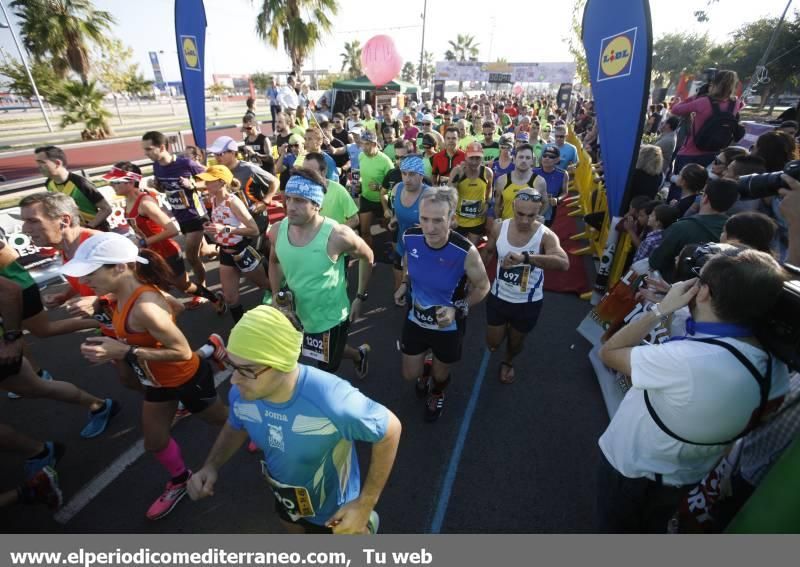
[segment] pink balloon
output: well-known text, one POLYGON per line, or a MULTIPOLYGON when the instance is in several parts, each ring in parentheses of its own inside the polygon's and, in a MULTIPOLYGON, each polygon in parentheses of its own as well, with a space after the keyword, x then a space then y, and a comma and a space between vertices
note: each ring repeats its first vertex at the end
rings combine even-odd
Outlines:
POLYGON ((515 84, 512 89, 512 93, 515 95, 520 95, 523 91, 523 87, 519 84, 515 84))
POLYGON ((395 47, 393 40, 387 35, 377 35, 368 40, 362 49, 361 60, 363 70, 373 84, 380 87, 392 81, 401 71, 403 62, 395 47))

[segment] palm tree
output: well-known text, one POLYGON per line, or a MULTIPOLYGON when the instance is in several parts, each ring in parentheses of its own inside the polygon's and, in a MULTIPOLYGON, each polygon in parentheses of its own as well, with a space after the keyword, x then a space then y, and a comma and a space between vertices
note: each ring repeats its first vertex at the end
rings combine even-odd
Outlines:
POLYGON ((79 75, 83 83, 87 84, 90 66, 88 42, 102 43, 111 32, 111 26, 115 21, 109 12, 95 9, 91 0, 13 0, 10 4, 20 21, 20 29, 24 45, 33 58, 38 61, 48 60, 60 78, 65 78, 71 69, 79 75))
POLYGON ((308 55, 320 41, 324 32, 330 32, 332 28, 330 17, 338 12, 337 0, 262 0, 256 23, 256 31, 259 37, 267 41, 273 48, 277 48, 282 36, 284 48, 292 63, 292 70, 300 78, 304 61, 308 55))
POLYGON ((131 73, 127 79, 125 89, 130 95, 135 97, 140 110, 141 108, 141 97, 148 94, 152 95, 153 89, 154 81, 145 79, 143 76, 137 73, 131 73))
POLYGON ((414 63, 406 61, 402 69, 401 74, 401 78, 403 81, 412 82, 416 80, 416 69, 414 63))
POLYGON ((451 40, 449 42, 451 49, 447 50, 445 54, 445 59, 449 61, 477 61, 477 57, 479 53, 478 44, 474 42, 474 36, 458 34, 455 42, 451 40))
POLYGON ((352 78, 355 78, 362 75, 363 73, 361 66, 362 47, 359 40, 355 40, 351 42, 345 42, 344 47, 344 51, 339 55, 343 58, 341 71, 344 72, 347 67, 347 74, 352 78))
POLYGON ((98 90, 95 81, 85 83, 77 81, 70 81, 64 83, 59 90, 48 97, 49 101, 63 110, 61 128, 74 124, 83 123, 85 127, 81 134, 82 139, 104 139, 112 133, 108 121, 112 114, 104 106, 104 93, 98 90))

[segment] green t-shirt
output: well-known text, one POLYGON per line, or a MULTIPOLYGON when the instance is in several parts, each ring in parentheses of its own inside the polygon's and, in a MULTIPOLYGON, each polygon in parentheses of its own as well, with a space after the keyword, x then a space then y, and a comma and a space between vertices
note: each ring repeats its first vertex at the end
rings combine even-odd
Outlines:
POLYGON ((396 154, 395 149, 396 149, 393 144, 390 144, 383 148, 382 152, 394 162, 396 158, 396 154))
POLYGON ((321 215, 332 219, 341 224, 345 224, 346 220, 358 213, 358 208, 346 188, 337 182, 329 180, 320 213, 321 215))
POLYGON ((427 178, 431 178, 432 176, 432 167, 431 158, 426 156, 427 157, 423 157, 424 176, 427 178))
POLYGON ((94 220, 98 211, 98 205, 104 198, 91 181, 77 174, 70 172, 65 183, 59 184, 52 179, 48 180, 46 187, 49 192, 57 192, 72 197, 78 207, 81 220, 81 224, 85 225, 94 220))
POLYGON ((377 135, 377 131, 378 125, 377 121, 374 118, 370 120, 362 120, 361 123, 364 129, 369 131, 377 135))
POLYGON ((374 157, 369 157, 363 151, 359 155, 359 163, 362 191, 361 196, 371 202, 380 202, 380 187, 386 174, 394 167, 393 161, 383 153, 379 152, 374 157), (368 186, 373 182, 378 185, 378 190, 373 190, 368 186))
POLYGON ((472 135, 468 135, 458 141, 458 149, 465 150, 467 146, 471 143, 475 141, 479 141, 477 137, 472 135))

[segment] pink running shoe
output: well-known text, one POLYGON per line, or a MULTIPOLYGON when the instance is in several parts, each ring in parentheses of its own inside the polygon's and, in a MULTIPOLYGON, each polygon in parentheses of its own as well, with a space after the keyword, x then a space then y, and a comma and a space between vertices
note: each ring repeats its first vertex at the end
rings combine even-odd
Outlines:
POLYGON ((190 470, 188 476, 184 482, 177 484, 170 481, 166 484, 165 492, 151 505, 146 514, 147 519, 152 520, 157 520, 162 518, 169 514, 183 497, 186 495, 188 482, 192 474, 190 470))

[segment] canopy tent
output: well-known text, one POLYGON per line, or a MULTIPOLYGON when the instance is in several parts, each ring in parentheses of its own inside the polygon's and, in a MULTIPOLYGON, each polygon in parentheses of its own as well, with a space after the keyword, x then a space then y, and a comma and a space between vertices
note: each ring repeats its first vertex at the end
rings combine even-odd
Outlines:
POLYGON ((395 80, 381 87, 376 87, 366 76, 362 76, 355 79, 351 79, 334 82, 332 88, 338 90, 353 90, 383 92, 397 92, 403 94, 416 94, 419 88, 413 84, 398 80, 395 80))

